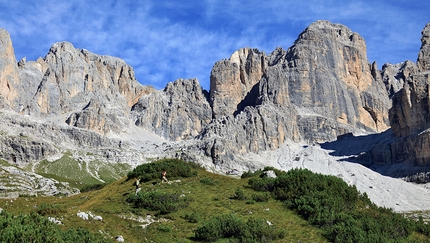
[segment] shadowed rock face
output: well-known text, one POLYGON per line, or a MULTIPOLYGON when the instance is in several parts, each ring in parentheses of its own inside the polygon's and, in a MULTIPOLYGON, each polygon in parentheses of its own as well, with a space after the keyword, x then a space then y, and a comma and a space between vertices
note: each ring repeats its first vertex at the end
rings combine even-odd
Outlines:
POLYGON ((421 72, 426 72, 430 70, 430 22, 428 23, 427 23, 422 32, 422 36, 421 40, 422 44, 418 57, 417 63, 419 68, 421 72))
POLYGON ((414 67, 407 77, 403 88, 393 96, 393 107, 389 110, 390 119, 393 131, 396 136, 401 138, 397 141, 393 143, 391 148, 392 156, 396 161, 410 160, 419 165, 430 165, 430 136, 429 132, 430 124, 430 93, 429 89, 430 83, 430 23, 428 23, 422 32, 422 45, 418 56, 417 67, 414 67))
POLYGON ((419 132, 430 127, 430 120, 429 105, 430 65, 430 23, 427 24, 422 32, 422 45, 419 53, 417 62, 418 70, 410 74, 407 78, 404 87, 393 98, 393 106, 390 112, 390 118, 395 135, 400 136, 404 136, 419 132))
POLYGON ((266 70, 267 64, 267 59, 265 53, 256 49, 244 48, 234 52, 229 59, 218 61, 214 66, 211 72, 210 81, 210 99, 214 118, 218 118, 227 115, 232 115, 239 109, 244 107, 239 107, 253 88, 261 79, 266 70))

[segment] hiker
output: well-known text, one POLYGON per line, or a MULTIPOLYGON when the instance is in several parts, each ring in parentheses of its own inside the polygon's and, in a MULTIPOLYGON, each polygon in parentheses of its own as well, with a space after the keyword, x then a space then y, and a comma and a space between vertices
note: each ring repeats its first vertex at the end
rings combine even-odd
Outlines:
POLYGON ((168 179, 166 177, 166 171, 163 171, 162 174, 162 182, 168 182, 168 179))
POLYGON ((136 190, 139 188, 140 180, 138 177, 137 180, 136 178, 134 185, 135 183, 136 190))

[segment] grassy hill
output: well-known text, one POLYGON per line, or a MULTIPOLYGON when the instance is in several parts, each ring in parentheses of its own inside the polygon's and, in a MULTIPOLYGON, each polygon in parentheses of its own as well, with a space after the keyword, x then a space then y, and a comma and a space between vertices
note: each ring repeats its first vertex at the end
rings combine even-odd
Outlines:
MULTIPOLYGON (((46 217, 52 217, 62 222, 59 229, 66 229, 82 227, 99 237, 113 240, 117 235, 122 235, 126 242, 201 242, 196 236, 197 229, 203 232, 210 222, 217 222, 220 216, 232 216, 229 220, 230 227, 232 222, 241 225, 251 225, 256 222, 266 222, 269 228, 281 236, 269 242, 328 242, 324 225, 316 225, 310 219, 310 210, 307 215, 301 214, 303 210, 295 209, 284 200, 280 200, 275 191, 270 188, 270 183, 266 184, 268 190, 255 190, 258 186, 268 181, 259 177, 260 173, 248 174, 248 178, 241 178, 210 173, 200 168, 193 167, 191 177, 177 176, 169 171, 167 175, 171 183, 161 183, 158 177, 160 171, 153 171, 155 178, 151 178, 146 170, 146 175, 129 173, 129 176, 106 185, 101 189, 82 193, 71 197, 20 197, 16 199, 0 199, 0 208, 13 215, 31 214, 35 212, 46 217), (161 200, 161 204, 170 203, 167 208, 162 209, 146 204, 142 200, 150 196, 152 201, 161 200), (76 215, 80 212, 87 212, 102 217, 101 221, 94 219, 84 220, 76 215), (140 185, 141 190, 140 194, 135 195, 134 177, 139 177, 143 180, 140 185)), ((411 233, 398 241, 403 242, 427 242, 429 238, 419 232, 426 232, 413 227, 411 233)), ((218 242, 241 242, 235 238, 218 239, 218 242)), ((385 211, 365 211, 370 214, 377 212, 382 215, 385 211)), ((254 242, 265 242, 264 237, 254 242)))

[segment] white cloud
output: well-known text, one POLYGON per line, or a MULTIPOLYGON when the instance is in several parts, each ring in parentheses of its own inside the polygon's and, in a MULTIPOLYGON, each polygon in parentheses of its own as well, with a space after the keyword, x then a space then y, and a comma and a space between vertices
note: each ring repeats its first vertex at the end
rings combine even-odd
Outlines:
POLYGON ((319 19, 325 19, 346 25, 363 36, 367 42, 370 61, 377 60, 380 65, 385 62, 396 62, 416 58, 420 42, 420 31, 424 27, 430 5, 417 0, 394 4, 390 2, 377 0, 338 1, 334 0, 286 1, 267 0, 263 1, 241 1, 235 0, 224 2, 210 0, 194 2, 183 2, 149 1, 139 2, 130 0, 93 2, 87 1, 50 1, 46 0, 32 1, 11 1, 0 0, 0 25, 11 33, 17 57, 28 56, 27 61, 45 55, 51 45, 58 41, 69 41, 79 48, 84 48, 97 54, 118 56, 134 67, 137 78, 142 83, 161 88, 167 83, 176 79, 197 77, 205 88, 209 88, 209 77, 212 66, 217 61, 228 57, 237 49, 244 47, 255 47, 270 53, 277 46, 288 48, 302 31, 312 22, 319 19))

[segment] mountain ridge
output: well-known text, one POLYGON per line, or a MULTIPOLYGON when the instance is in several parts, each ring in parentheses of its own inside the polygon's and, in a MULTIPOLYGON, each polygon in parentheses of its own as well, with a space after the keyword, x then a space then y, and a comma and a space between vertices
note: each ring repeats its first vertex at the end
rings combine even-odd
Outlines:
POLYGON ((426 171, 429 164, 427 128, 429 127, 428 110, 425 100, 428 91, 424 88, 428 82, 428 24, 423 31, 422 45, 417 64, 408 61, 397 65, 386 64, 378 71, 376 63, 370 64, 367 59, 365 40, 345 26, 317 20, 302 32, 292 46, 286 50, 278 48, 268 55, 256 49, 244 48, 236 51, 228 58, 215 63, 211 73, 211 88, 209 92, 202 88, 197 79, 179 79, 168 84, 161 90, 139 84, 135 78, 133 68, 119 58, 96 55, 84 49, 77 49, 69 42, 54 43, 46 56, 35 61, 16 60, 9 34, 4 30, 0 31, 0 104, 3 116, 0 158, 20 167, 73 150, 76 157, 90 163, 94 156, 103 161, 128 164, 133 166, 163 157, 174 157, 196 161, 209 170, 221 172, 235 167, 243 171, 258 169, 265 165, 274 165, 278 168, 287 169, 303 161, 305 154, 318 153, 327 161, 347 160, 353 163, 369 165, 401 165, 401 170, 419 166, 426 171), (339 136, 372 134, 387 131, 392 126, 384 142, 370 140, 366 150, 347 158, 337 158, 320 151, 319 144, 337 141, 339 136), (415 102, 411 108, 404 102, 415 96, 415 102), (415 120, 401 114, 416 113, 415 120), (288 155, 279 154, 286 149, 290 151, 288 155), (18 145, 11 147, 11 141, 18 145))

